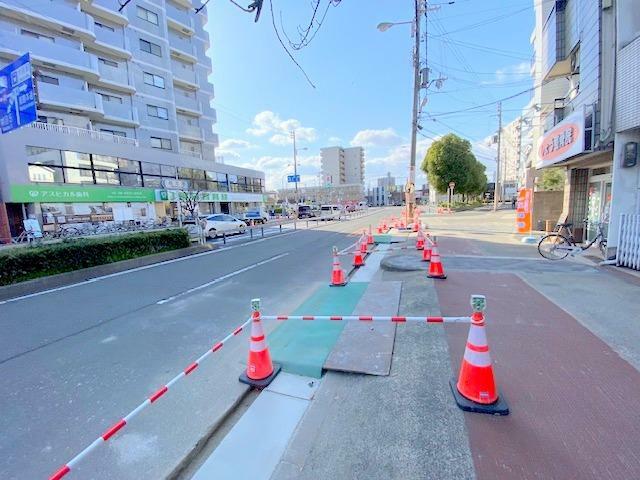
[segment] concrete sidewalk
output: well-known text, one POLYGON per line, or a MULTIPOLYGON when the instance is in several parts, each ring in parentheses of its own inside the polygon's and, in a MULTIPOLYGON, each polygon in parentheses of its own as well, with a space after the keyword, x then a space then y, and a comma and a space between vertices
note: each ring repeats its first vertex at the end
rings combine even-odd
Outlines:
MULTIPOLYGON (((461 234, 439 238, 445 266, 452 265, 447 280, 434 283, 422 271, 385 271, 375 279, 403 283, 399 314, 462 315, 469 312, 469 294, 485 294, 488 300, 487 327, 496 378, 512 412, 506 418, 460 412, 455 404, 447 381, 457 375, 469 327, 398 324, 390 377, 326 372, 316 396, 296 430, 271 479, 276 480, 353 478, 396 479, 612 479, 640 478, 640 414, 635 404, 640 395, 640 311, 637 284, 609 274, 606 270, 576 262, 543 262, 531 246, 517 245, 517 239, 503 233, 469 236, 461 234)), ((407 252, 410 261, 418 261, 418 253, 407 252)), ((511 212, 498 212, 509 221, 511 212)))

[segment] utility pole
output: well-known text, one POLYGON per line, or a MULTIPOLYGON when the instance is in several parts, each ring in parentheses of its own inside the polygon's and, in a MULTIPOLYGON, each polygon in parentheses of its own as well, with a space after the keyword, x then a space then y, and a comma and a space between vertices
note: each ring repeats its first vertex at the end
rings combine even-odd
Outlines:
POLYGON ((500 151, 501 145, 502 115, 502 109, 501 102, 498 102, 498 110, 499 126, 498 131, 497 146, 496 175, 494 187, 494 211, 497 211, 498 205, 498 196, 500 191, 499 186, 500 177, 501 171, 501 155, 500 151))
POLYGON ((298 188, 297 165, 297 158, 296 139, 295 130, 290 131, 290 135, 293 141, 293 157, 294 173, 295 195, 295 203, 298 204, 298 188))
POLYGON ((415 36, 414 59, 414 83, 413 96, 412 119, 410 162, 409 176, 406 189, 407 217, 407 222, 411 221, 413 217, 415 205, 415 177, 417 141, 418 109, 419 103, 420 83, 420 5, 424 0, 414 0, 415 18, 414 32, 415 36))

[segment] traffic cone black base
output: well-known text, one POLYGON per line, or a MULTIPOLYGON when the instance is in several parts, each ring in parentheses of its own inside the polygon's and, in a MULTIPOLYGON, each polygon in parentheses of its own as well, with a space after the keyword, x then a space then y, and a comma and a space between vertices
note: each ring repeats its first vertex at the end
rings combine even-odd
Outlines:
POLYGON ((258 389, 263 389, 269 385, 280 371, 282 367, 278 364, 274 363, 273 366, 273 372, 267 377, 263 379, 258 380, 250 379, 247 375, 245 369, 242 373, 239 378, 240 382, 251 386, 258 389))
POLYGON ((461 395, 457 388, 457 379, 450 379, 450 386, 456 403, 461 410, 476 413, 481 413, 501 416, 505 416, 509 414, 509 408, 501 392, 498 389, 498 400, 492 404, 482 404, 474 402, 461 395))

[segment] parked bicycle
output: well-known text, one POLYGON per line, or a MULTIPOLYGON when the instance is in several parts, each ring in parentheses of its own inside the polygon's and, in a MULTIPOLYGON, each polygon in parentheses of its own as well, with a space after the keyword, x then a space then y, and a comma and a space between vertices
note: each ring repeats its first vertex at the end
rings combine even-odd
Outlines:
MULTIPOLYGON (((538 244, 538 250, 541 256, 550 260, 558 260, 563 259, 570 255, 574 257, 583 253, 596 243, 603 256, 606 256, 607 241, 604 235, 602 222, 595 223, 597 230, 597 234, 590 242, 583 244, 578 244, 575 240, 572 229, 573 223, 564 223, 558 224, 559 230, 542 237, 538 244), (563 231, 566 231, 566 235, 563 231)), ((584 220, 585 226, 588 222, 584 220)))

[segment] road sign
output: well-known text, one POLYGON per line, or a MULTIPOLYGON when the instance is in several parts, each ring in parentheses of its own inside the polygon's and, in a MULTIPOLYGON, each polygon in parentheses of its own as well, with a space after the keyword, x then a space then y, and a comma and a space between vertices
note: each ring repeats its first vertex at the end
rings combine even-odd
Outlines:
POLYGON ((288 178, 288 183, 299 183, 300 181, 300 175, 290 175, 286 178, 288 178))
POLYGON ((451 181, 450 183, 449 181, 449 188, 453 189, 455 186, 456 185, 455 182, 451 181))
POLYGON ((3 134, 34 122, 37 120, 36 102, 30 57, 27 53, 8 65, 0 71, 0 129, 3 134))

